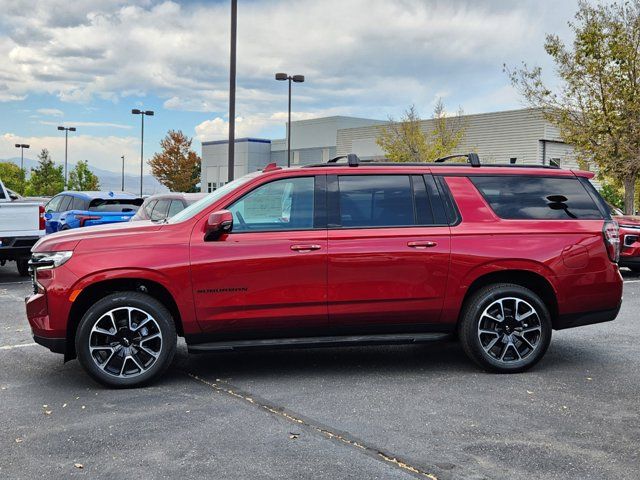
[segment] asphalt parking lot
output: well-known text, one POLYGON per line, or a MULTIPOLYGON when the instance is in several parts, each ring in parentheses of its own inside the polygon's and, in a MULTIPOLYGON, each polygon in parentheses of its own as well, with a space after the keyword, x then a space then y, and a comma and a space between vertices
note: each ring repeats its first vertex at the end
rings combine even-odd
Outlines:
POLYGON ((188 356, 182 345, 177 361, 162 381, 144 389, 110 391, 93 382, 74 360, 64 365, 60 356, 32 343, 22 301, 30 287, 9 264, 0 271, 0 478, 187 478, 354 478, 371 479, 412 478, 465 479, 637 479, 640 475, 640 328, 640 277, 625 272, 625 297, 620 317, 614 322, 555 333, 547 356, 531 372, 515 375, 492 375, 477 370, 455 342, 438 342, 415 346, 269 351, 188 356))

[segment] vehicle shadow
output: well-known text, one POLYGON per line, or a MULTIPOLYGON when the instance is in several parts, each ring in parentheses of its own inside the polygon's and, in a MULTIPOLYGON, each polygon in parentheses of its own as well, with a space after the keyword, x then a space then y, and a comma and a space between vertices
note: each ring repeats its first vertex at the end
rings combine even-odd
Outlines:
MULTIPOLYGON (((410 374, 437 374, 461 375, 486 373, 466 357, 459 342, 449 341, 434 341, 417 345, 374 346, 329 348, 286 349, 197 354, 187 355, 186 349, 181 349, 174 364, 174 369, 206 377, 279 378, 304 376, 308 378, 341 375, 376 376, 380 375, 399 376, 410 374)), ((530 371, 541 372, 563 371, 573 368, 584 369, 601 368, 611 361, 609 353, 605 349, 601 351, 596 344, 559 339, 552 342, 544 358, 530 371)))

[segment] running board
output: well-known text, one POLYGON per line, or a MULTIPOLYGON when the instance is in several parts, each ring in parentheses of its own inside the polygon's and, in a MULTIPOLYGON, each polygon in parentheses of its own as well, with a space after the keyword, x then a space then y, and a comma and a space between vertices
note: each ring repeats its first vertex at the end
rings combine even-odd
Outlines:
POLYGON ((442 339, 447 337, 448 333, 412 333, 408 334, 388 334, 339 336, 283 338, 225 341, 209 342, 211 343, 188 344, 188 352, 193 353, 201 353, 215 351, 224 351, 258 349, 309 347, 325 347, 359 345, 411 344, 428 342, 442 339))

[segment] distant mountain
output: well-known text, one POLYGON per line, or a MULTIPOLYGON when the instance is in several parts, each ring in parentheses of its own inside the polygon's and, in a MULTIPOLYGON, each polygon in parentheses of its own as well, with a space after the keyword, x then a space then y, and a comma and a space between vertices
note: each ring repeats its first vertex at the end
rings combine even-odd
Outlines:
MULTIPOLYGON (((122 181, 121 172, 115 172, 101 169, 94 167, 89 164, 89 168, 99 179, 101 190, 110 191, 108 190, 121 191, 122 181)), ((143 193, 148 194, 161 193, 169 190, 161 184, 152 175, 144 175, 143 180, 143 193)), ((125 172, 125 191, 133 193, 139 192, 139 187, 140 177, 125 172)), ((38 163, 35 159, 24 158, 24 167, 27 172, 27 177, 29 176, 31 169, 36 167, 38 163)), ((0 162, 12 162, 20 166, 20 156, 6 159, 0 159, 0 162)), ((70 171, 75 167, 75 163, 68 163, 68 170, 70 171)))

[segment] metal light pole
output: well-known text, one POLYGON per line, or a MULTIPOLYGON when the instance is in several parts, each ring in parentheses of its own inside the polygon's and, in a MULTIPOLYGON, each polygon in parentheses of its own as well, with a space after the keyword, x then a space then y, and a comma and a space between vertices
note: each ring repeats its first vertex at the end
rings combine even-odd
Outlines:
POLYGON ((121 191, 125 192, 124 191, 124 180, 125 162, 125 156, 123 155, 121 156, 122 162, 122 186, 121 191))
POLYGON ((228 182, 234 179, 235 143, 235 109, 236 87, 236 49, 237 27, 237 0, 231 0, 231 27, 230 50, 230 66, 229 89, 229 127, 228 150, 228 182))
POLYGON ((143 156, 144 134, 144 116, 153 116, 154 112, 150 110, 145 111, 137 109, 132 109, 131 113, 135 115, 141 115, 141 152, 140 175, 140 195, 142 198, 143 192, 143 156))
POLYGON ((30 148, 30 145, 26 144, 15 144, 15 147, 21 149, 21 165, 20 163, 21 170, 24 170, 23 162, 24 160, 24 150, 25 148, 28 149, 30 148))
POLYGON ((75 132, 77 128, 73 127, 69 127, 59 126, 56 128, 60 131, 65 131, 65 152, 64 175, 64 187, 65 191, 67 188, 68 168, 67 170, 68 150, 68 132, 70 131, 75 132))
POLYGON ((275 73, 275 79, 279 81, 283 81, 288 80, 288 115, 287 138, 287 167, 290 167, 291 160, 290 156, 291 152, 291 103, 292 81, 298 83, 304 82, 305 78, 303 75, 296 75, 290 76, 285 73, 275 73))

